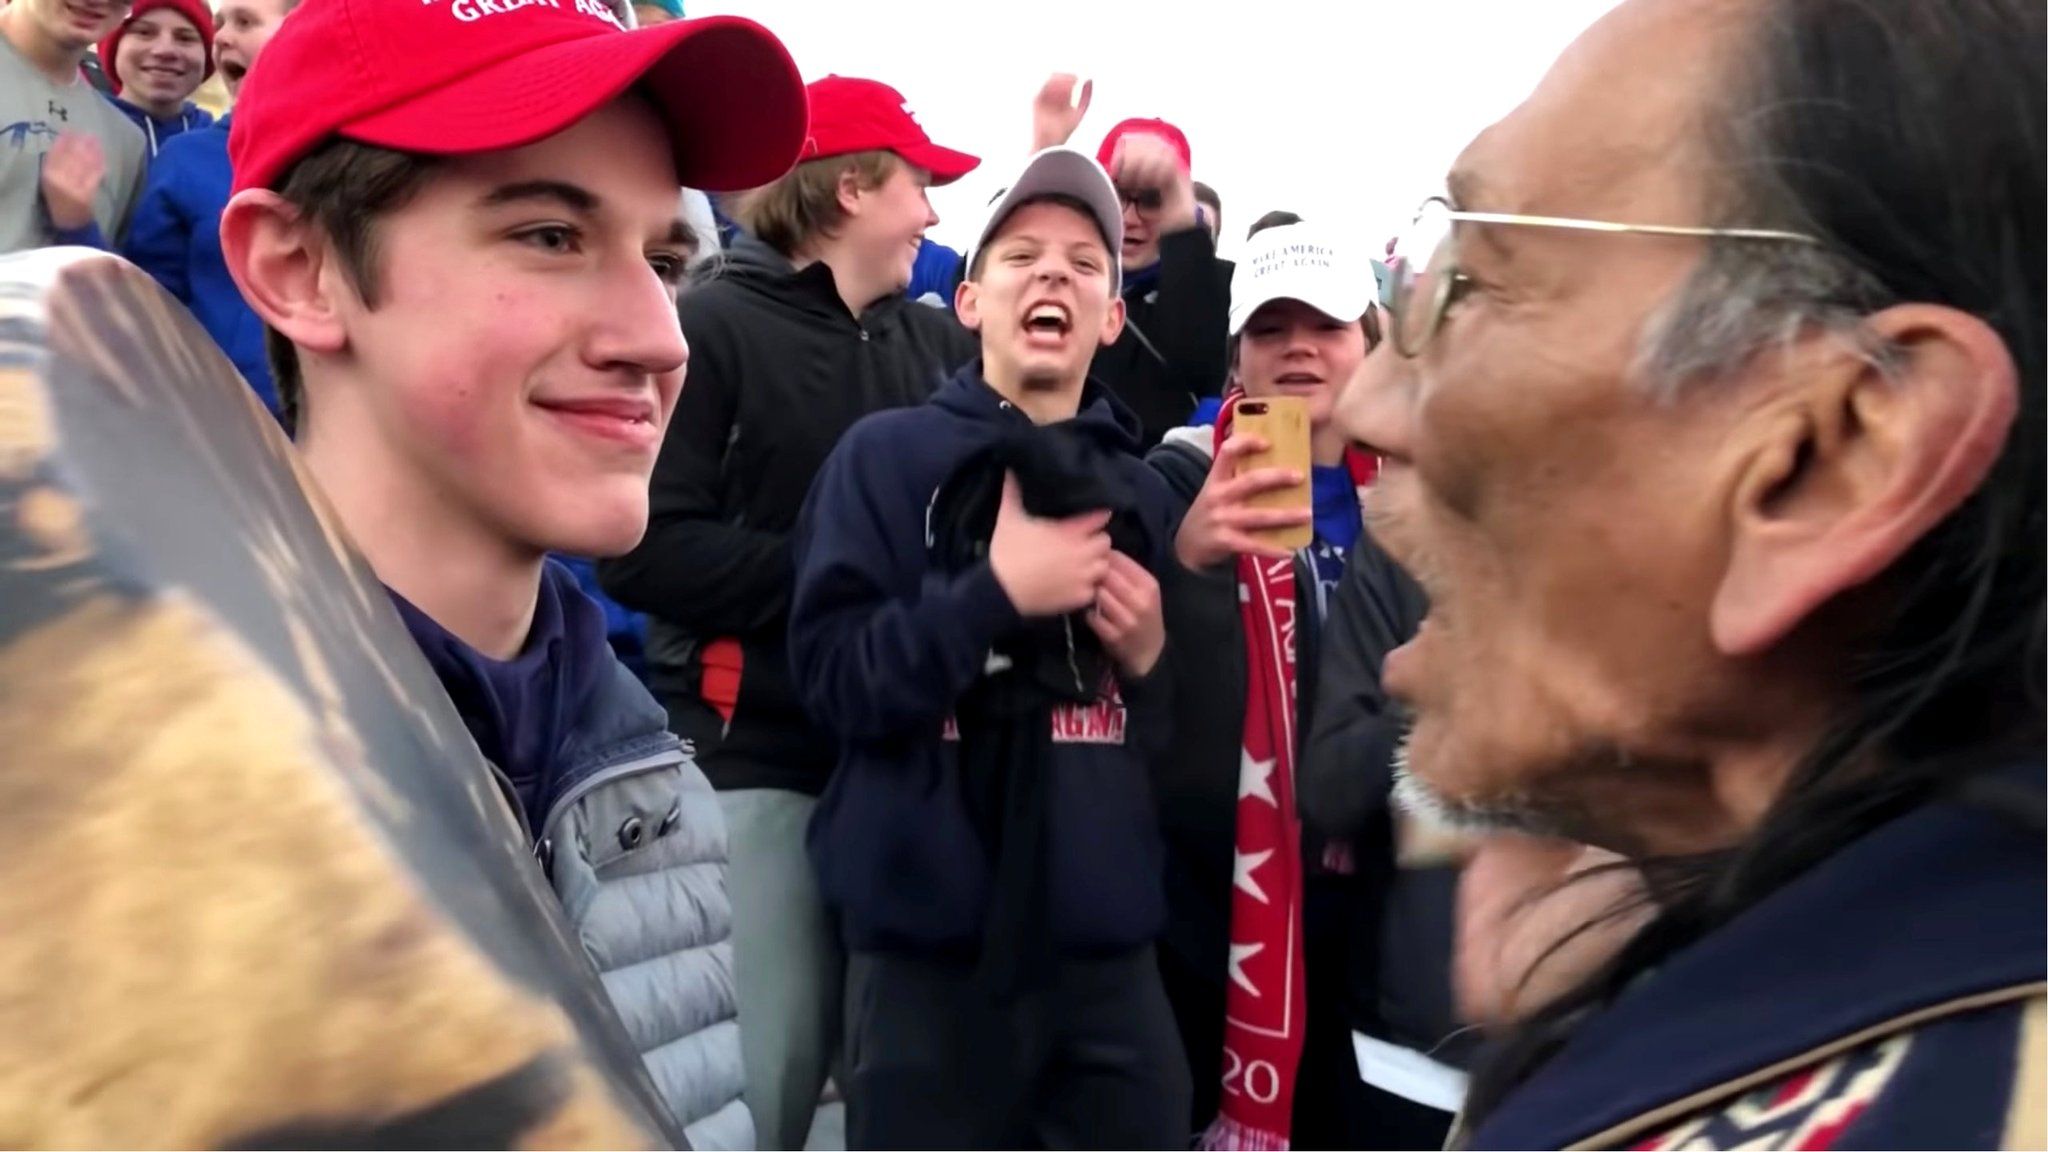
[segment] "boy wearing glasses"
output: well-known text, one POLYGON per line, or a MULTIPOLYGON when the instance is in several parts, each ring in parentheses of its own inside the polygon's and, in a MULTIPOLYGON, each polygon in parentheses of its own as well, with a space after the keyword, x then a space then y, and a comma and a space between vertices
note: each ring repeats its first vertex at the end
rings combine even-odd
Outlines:
POLYGON ((1090 369, 1140 419, 1145 446, 1157 444, 1169 430, 1186 424, 1200 399, 1220 395, 1227 374, 1226 343, 1230 266, 1216 257, 1213 236, 1201 221, 1191 175, 1191 150, 1183 132, 1161 119, 1130 119, 1111 128, 1096 156, 1113 178, 1123 209, 1123 297, 1127 318, 1124 336, 1099 350, 1090 369))

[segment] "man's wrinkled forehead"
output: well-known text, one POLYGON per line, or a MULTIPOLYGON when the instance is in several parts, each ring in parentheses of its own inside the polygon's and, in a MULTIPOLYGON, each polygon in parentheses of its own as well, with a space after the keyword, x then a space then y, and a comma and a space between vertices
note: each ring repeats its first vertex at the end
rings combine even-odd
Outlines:
POLYGON ((1453 166, 1450 188, 1458 207, 1471 210, 1590 217, 1628 222, 1683 223, 1698 221, 1711 186, 1706 128, 1735 72, 1729 66, 1729 49, 1738 43, 1757 6, 1752 0, 1629 0, 1601 19, 1564 51, 1526 102, 1475 138, 1453 166))

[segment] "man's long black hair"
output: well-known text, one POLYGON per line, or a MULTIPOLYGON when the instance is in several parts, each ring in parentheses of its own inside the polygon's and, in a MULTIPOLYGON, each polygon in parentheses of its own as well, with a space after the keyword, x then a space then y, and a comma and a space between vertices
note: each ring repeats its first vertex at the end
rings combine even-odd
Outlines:
MULTIPOLYGON (((1711 128, 1731 185, 1716 213, 1728 224, 1792 229, 1819 237, 1834 268, 1771 271, 1753 262, 1789 259, 1782 246, 1716 246, 1692 287, 1726 295, 1748 284, 1763 308, 1850 319, 1899 302, 1941 303, 1980 316, 1996 330, 2018 365, 2019 414, 2002 456, 1981 488, 1887 572, 1882 588, 1894 597, 1889 618, 1843 668, 1854 702, 1806 758, 1767 817, 1736 847, 1709 855, 1641 862, 1657 911, 1606 966, 1511 1030, 1474 1077, 1465 1116, 1474 1129, 1567 1042, 1577 1025, 1610 1002, 1632 981, 1879 825, 1939 795, 1990 805, 2038 831, 2044 818, 2040 791, 1999 794, 1985 770, 2043 750, 2044 598, 2044 254, 2044 14, 2039 0, 1761 0, 1711 128), (1819 288, 1798 302, 1796 283, 1819 288)), ((1724 299, 1706 301, 1699 314, 1740 312, 1724 299)), ((1692 321, 1683 309, 1670 319, 1681 329, 1692 321)))

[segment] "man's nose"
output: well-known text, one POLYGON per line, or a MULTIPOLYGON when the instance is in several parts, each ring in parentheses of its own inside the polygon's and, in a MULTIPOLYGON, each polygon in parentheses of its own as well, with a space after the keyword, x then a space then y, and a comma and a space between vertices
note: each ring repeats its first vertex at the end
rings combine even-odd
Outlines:
POLYGON ((1385 342, 1365 357, 1342 390, 1332 416, 1346 439, 1392 459, 1406 459, 1411 447, 1414 397, 1412 364, 1385 342))

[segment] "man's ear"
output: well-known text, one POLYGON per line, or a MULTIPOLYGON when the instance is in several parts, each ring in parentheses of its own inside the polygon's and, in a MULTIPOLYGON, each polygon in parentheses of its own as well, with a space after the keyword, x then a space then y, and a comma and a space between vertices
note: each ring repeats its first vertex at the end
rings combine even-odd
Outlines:
POLYGON ((333 252, 315 227, 275 192, 265 189, 252 189, 236 194, 223 211, 220 228, 223 257, 229 272, 252 310, 269 326, 300 348, 331 354, 343 351, 347 337, 332 289, 340 269, 329 267, 333 252))
POLYGON ((1735 488, 1728 564, 1711 606, 1710 627, 1715 646, 1730 656, 1753 656, 1773 647, 1828 601, 1879 576, 1978 489, 2003 451, 2018 409, 2017 367, 1999 335, 1979 318, 1949 307, 1916 304, 1890 308, 1865 319, 1862 331, 1885 350, 1881 366, 1837 336, 1822 337, 1788 353, 1785 369, 1793 378, 1785 400, 1755 414, 1756 438, 1735 488))
POLYGON ((971 279, 963 279, 956 288, 954 308, 957 319, 969 330, 978 332, 981 328, 979 313, 979 285, 971 279))
POLYGON ((1126 321, 1126 306, 1123 297, 1119 294, 1112 297, 1109 307, 1106 311, 1099 342, 1103 345, 1113 344, 1123 331, 1126 321))

